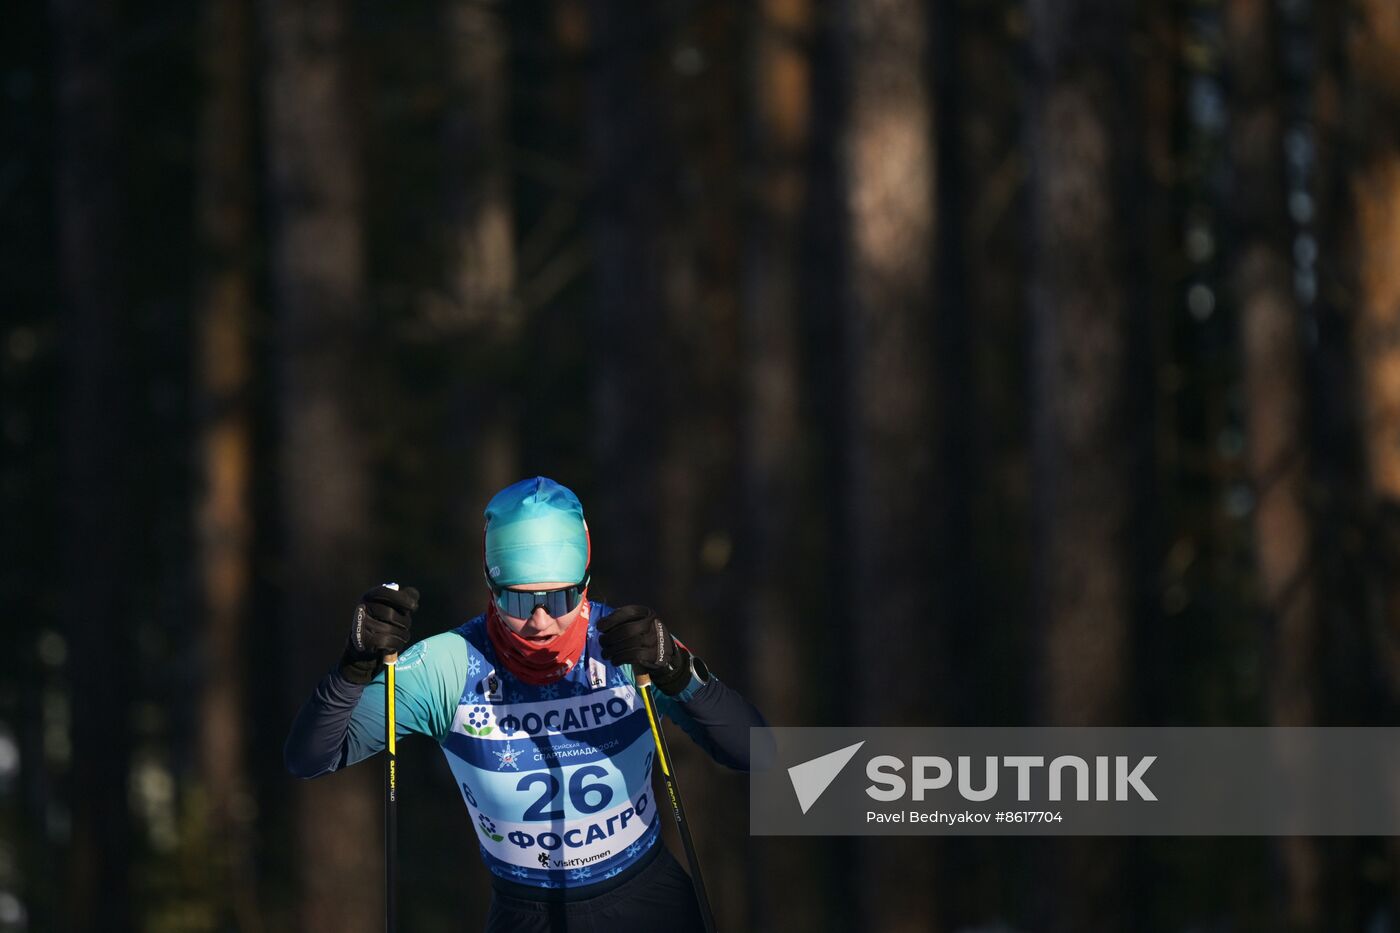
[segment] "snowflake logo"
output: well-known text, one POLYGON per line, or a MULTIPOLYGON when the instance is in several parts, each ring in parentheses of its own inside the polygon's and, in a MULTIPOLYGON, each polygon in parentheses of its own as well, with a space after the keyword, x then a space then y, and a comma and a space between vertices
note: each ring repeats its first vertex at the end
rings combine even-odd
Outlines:
POLYGON ((484 814, 479 812, 478 817, 478 821, 481 829, 487 837, 496 842, 502 841, 503 836, 497 833, 497 829, 493 821, 484 814))
POLYGON ((463 728, 469 734, 475 736, 484 736, 492 732, 494 727, 490 724, 492 716, 486 706, 476 705, 469 710, 463 728))
POLYGON ((525 868, 518 866, 511 867, 511 875, 517 878, 525 878, 528 876, 528 872, 525 868))
POLYGON ((498 769, 503 770, 508 767, 515 770, 519 770, 518 764, 519 762, 520 751, 513 748, 513 745, 508 742, 503 750, 496 750, 492 752, 498 759, 498 769))
POLYGON ((467 672, 468 676, 475 676, 480 672, 481 666, 481 661, 476 655, 470 655, 467 664, 467 672))
POLYGON ((622 872, 623 868, 614 868, 604 873, 603 878, 606 879, 614 877, 622 872))
POLYGON ((641 851, 642 847, 640 841, 629 846, 626 851, 628 856, 635 858, 641 851))
POLYGON ((569 876, 571 880, 577 881, 581 881, 591 877, 592 871, 591 867, 580 867, 571 871, 569 876))
POLYGON ((482 699, 481 695, 471 690, 467 690, 463 695, 461 703, 468 704, 480 703, 482 699))
POLYGON ((578 681, 571 682, 571 688, 573 696, 578 696, 589 692, 586 684, 578 681))
POLYGON ((523 702, 523 695, 518 690, 512 689, 507 693, 507 703, 516 704, 523 702))
POLYGON ((545 700, 552 700, 558 698, 559 692, 557 684, 551 683, 543 687, 541 691, 541 698, 545 700))
POLYGON ((629 682, 621 670, 619 668, 613 672, 612 681, 613 686, 627 686, 629 682))

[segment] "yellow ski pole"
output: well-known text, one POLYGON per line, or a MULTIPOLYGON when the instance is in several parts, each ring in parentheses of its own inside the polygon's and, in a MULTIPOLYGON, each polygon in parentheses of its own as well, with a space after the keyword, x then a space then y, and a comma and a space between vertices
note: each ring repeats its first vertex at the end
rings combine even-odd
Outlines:
POLYGON ((386 905, 386 930, 390 933, 396 933, 396 899, 397 877, 396 836, 397 773, 396 764, 396 670, 397 654, 385 655, 385 701, 386 717, 385 756, 386 760, 385 835, 386 905))
POLYGON ((636 679, 644 704, 657 752, 657 757, 685 851, 705 930, 709 933, 715 933, 716 927, 704 885, 699 863, 687 822, 664 734, 661 729, 654 703, 649 675, 639 674, 636 679))

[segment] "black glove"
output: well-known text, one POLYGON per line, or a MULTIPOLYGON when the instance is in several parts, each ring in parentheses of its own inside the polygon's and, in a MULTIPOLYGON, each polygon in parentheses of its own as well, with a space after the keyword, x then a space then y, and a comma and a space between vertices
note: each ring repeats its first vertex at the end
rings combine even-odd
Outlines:
POLYGON ((340 672, 345 679, 356 684, 368 684, 382 667, 383 655, 400 653, 409 643, 412 612, 419 606, 419 592, 413 587, 396 588, 390 585, 380 585, 364 594, 354 613, 349 638, 340 662, 340 672))
POLYGON ((637 673, 649 675, 656 686, 668 695, 679 694, 688 684, 691 677, 690 653, 676 642, 663 623, 649 607, 636 605, 619 607, 598 623, 600 635, 599 644, 605 658, 613 665, 631 664, 637 673))

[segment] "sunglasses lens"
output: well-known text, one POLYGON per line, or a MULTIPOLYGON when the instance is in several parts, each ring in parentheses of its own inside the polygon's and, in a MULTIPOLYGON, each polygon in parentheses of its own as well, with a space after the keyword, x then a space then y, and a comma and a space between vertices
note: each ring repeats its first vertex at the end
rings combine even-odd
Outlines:
POLYGON ((528 618, 537 606, 542 606, 549 615, 556 617, 562 616, 573 610, 580 603, 580 588, 572 586, 560 589, 540 592, 529 592, 505 589, 496 592, 497 605, 504 614, 517 618, 528 618))

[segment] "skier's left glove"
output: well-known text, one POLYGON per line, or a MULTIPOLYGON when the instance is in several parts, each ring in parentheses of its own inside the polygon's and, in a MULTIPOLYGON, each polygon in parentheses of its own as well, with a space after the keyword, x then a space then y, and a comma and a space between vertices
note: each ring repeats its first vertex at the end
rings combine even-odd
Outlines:
POLYGON ((677 642, 663 623, 650 608, 638 605, 628 605, 616 609, 598 623, 600 648, 608 662, 615 665, 631 664, 637 673, 649 675, 653 683, 666 694, 673 696, 680 693, 689 684, 692 674, 691 653, 677 642))

